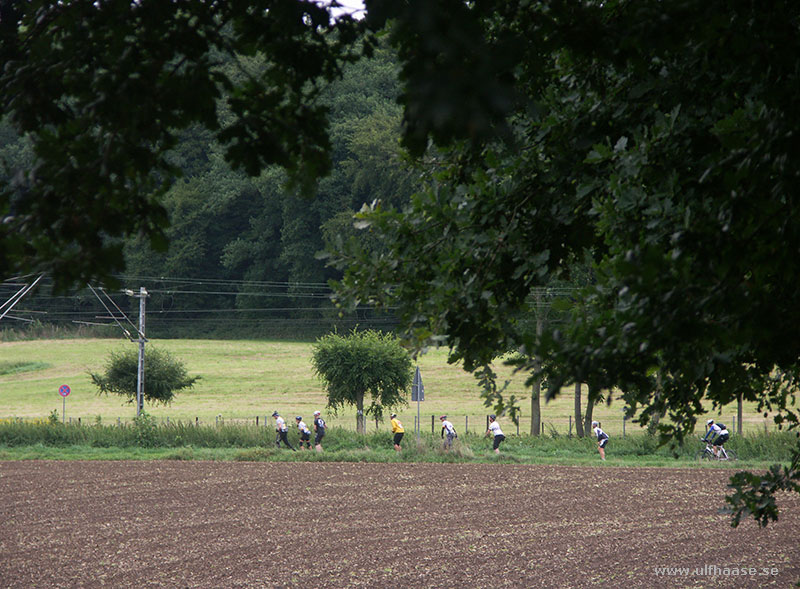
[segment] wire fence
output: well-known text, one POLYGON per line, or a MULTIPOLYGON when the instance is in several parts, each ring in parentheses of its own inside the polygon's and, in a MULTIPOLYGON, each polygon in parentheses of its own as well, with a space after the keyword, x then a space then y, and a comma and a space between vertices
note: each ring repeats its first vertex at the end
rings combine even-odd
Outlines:
MULTIPOLYGON (((188 424, 198 426, 232 426, 274 428, 274 419, 268 414, 245 417, 228 417, 220 414, 210 419, 197 416, 190 420, 165 417, 157 418, 157 422, 163 425, 188 424)), ((447 417, 459 434, 482 434, 487 431, 489 424, 489 414, 460 414, 447 417)), ((579 429, 571 416, 565 419, 543 419, 540 423, 539 435, 550 437, 577 437, 579 429)), ((623 437, 642 434, 647 430, 629 420, 620 417, 615 419, 603 418, 600 423, 603 430, 609 435, 623 437)), ((440 416, 433 414, 428 415, 422 414, 418 422, 415 414, 413 420, 403 419, 406 432, 419 432, 438 435, 441 430, 440 416)), ((500 418, 498 422, 506 436, 531 436, 530 419, 522 419, 516 424, 506 418, 500 418)), ((763 419, 750 419, 743 422, 743 434, 766 434, 780 431, 774 423, 763 419)), ((335 417, 326 417, 326 423, 330 426, 352 431, 357 431, 356 416, 346 417, 340 415, 335 417)), ((367 418, 365 422, 368 433, 376 431, 390 431, 391 427, 388 419, 367 418)), ((89 425, 102 422, 98 417, 79 417, 72 416, 65 419, 65 423, 71 425, 89 425)), ((722 417, 717 418, 718 423, 727 420, 726 426, 734 436, 738 430, 736 416, 731 414, 730 418, 722 417)), ((134 422, 132 418, 118 418, 110 420, 101 420, 104 425, 111 423, 121 427, 131 426, 134 422)), ((594 436, 591 430, 584 430, 584 437, 594 436)), ((292 419, 287 419, 288 426, 293 426, 292 419)), ((700 425, 699 433, 704 433, 700 425)))

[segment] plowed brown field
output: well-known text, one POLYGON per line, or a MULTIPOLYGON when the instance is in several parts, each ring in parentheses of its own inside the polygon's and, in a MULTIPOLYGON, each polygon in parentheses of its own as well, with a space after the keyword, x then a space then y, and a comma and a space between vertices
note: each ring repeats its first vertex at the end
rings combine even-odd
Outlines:
POLYGON ((729 472, 702 469, 584 468, 524 465, 163 462, 0 462, 0 586, 5 587, 449 587, 789 587, 800 578, 800 502, 796 495, 781 497, 781 520, 763 529, 749 519, 733 530, 727 516, 719 514, 729 472))

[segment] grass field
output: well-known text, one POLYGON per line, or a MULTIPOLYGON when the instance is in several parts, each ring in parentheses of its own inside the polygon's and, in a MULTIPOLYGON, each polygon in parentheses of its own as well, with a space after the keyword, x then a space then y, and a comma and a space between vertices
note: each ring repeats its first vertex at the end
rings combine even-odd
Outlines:
MULTIPOLYGON (((174 403, 168 406, 147 406, 147 411, 159 420, 212 423, 262 420, 276 409, 290 421, 293 416, 302 415, 308 422, 314 409, 325 411, 325 392, 311 367, 311 343, 256 341, 159 340, 148 343, 166 350, 185 363, 190 374, 202 377, 191 391, 180 393, 174 403)), ((114 396, 98 396, 87 372, 102 370, 111 351, 136 345, 119 339, 60 339, 0 343, 0 418, 44 418, 56 410, 61 419, 63 401, 57 392, 60 385, 67 384, 72 390, 66 401, 66 419, 106 422, 129 421, 135 416, 135 407, 114 396)), ((446 350, 430 350, 418 361, 425 387, 425 401, 420 404, 422 430, 429 431, 432 417, 446 412, 459 431, 483 431, 487 410, 479 397, 480 389, 473 377, 458 366, 448 365, 446 350)), ((573 409, 573 392, 571 387, 555 400, 542 406, 546 433, 567 434, 573 409)), ((618 401, 595 407, 595 417, 611 435, 618 436, 623 433, 622 404, 618 401)), ((745 405, 744 433, 776 428, 751 405, 745 405)), ((513 376, 507 368, 499 366, 498 373, 511 380, 508 391, 520 397, 530 398, 523 385, 524 375, 513 376)), ((336 416, 326 414, 327 421, 334 426, 355 429, 355 412, 347 410, 336 416)), ((416 402, 396 411, 408 431, 413 431, 417 412, 416 402)), ((523 412, 519 432, 525 434, 530 428, 529 403, 522 401, 523 412)), ((731 428, 736 406, 724 407, 720 418, 731 428)), ((507 435, 516 435, 516 427, 506 418, 499 420, 507 435)), ((629 421, 624 427, 630 434, 640 429, 629 421)), ((387 420, 377 425, 381 431, 388 429, 387 420)), ((433 425, 438 433, 438 422, 436 418, 433 425)), ((368 427, 373 430, 376 426, 373 420, 368 427)))

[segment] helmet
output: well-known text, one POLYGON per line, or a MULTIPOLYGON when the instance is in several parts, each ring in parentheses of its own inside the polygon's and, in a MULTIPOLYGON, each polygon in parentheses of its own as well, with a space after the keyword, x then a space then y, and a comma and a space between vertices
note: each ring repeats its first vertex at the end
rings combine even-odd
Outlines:
POLYGON ((300 416, 296 416, 295 419, 297 421, 301 421, 302 419, 302 417, 300 416))
POLYGON ((314 411, 313 415, 316 416, 317 416, 321 414, 320 411, 314 411))
POLYGON ((441 415, 440 418, 440 420, 443 420, 447 418, 447 415, 441 415))
POLYGON ((391 413, 390 418, 395 418, 397 416, 396 413, 391 413))
POLYGON ((490 416, 489 414, 489 419, 493 421, 496 420, 496 416, 495 414, 491 414, 490 416))
POLYGON ((714 420, 712 419, 708 419, 706 423, 706 425, 710 425, 714 423, 714 420))
POLYGON ((276 411, 274 411, 272 415, 274 417, 280 416, 278 415, 280 414, 276 411))
POLYGON ((593 426, 591 427, 599 426, 599 422, 597 421, 592 421, 591 425, 593 426))

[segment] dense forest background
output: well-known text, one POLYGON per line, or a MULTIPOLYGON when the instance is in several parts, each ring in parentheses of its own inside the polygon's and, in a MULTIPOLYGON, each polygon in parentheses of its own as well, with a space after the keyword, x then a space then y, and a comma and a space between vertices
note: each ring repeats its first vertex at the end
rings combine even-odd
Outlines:
MULTIPOLYGON (((341 330, 355 327, 390 327, 395 323, 391 313, 366 310, 342 315, 332 302, 328 280, 340 277, 319 255, 328 243, 353 232, 353 213, 376 199, 401 207, 418 188, 422 171, 405 157, 400 147, 401 108, 396 101, 399 92, 396 60, 390 48, 380 48, 373 57, 347 66, 343 78, 331 84, 324 98, 330 111, 333 172, 318 183, 315 196, 304 196, 287 186, 285 172, 276 167, 254 177, 232 169, 223 158, 223 149, 207 130, 197 127, 185 131, 171 158, 182 171, 163 200, 170 216, 169 247, 163 254, 152 251, 147 240, 137 237, 124 242, 127 274, 119 277, 124 289, 147 288, 147 333, 155 336, 276 337, 312 337, 336 327, 341 330)), ((135 321, 140 302, 122 292, 93 292, 89 288, 65 295, 54 296, 45 280, 9 314, 4 329, 54 324, 64 326, 114 325, 110 317, 123 311, 135 321)), ((17 135, 6 120, 0 120, 0 182, 11 183, 17 171, 33 158, 29 141, 17 135)), ((219 65, 231 75, 260 67, 257 59, 222 60, 219 65)), ((27 281, 13 280, 3 283, 0 294, 5 302, 27 281)))

